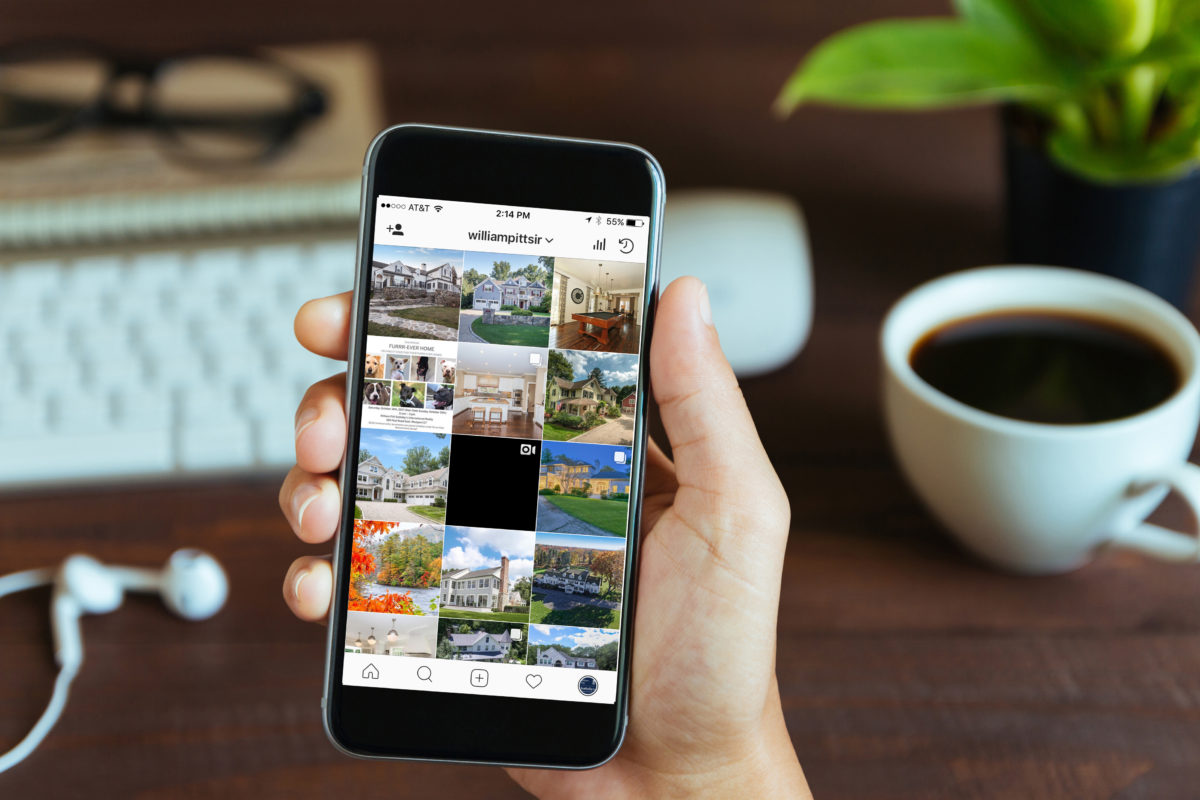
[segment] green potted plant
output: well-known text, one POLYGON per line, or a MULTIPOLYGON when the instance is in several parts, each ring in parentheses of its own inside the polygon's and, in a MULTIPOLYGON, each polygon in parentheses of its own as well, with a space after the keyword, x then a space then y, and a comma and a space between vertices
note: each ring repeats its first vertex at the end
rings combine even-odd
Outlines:
POLYGON ((1113 274, 1149 288, 1181 307, 1185 304, 1200 243, 1200 0, 954 0, 957 17, 878 21, 847 29, 816 46, 786 83, 775 105, 785 115, 803 103, 820 102, 851 107, 907 110, 996 103, 1004 106, 1006 189, 1009 258, 1015 262, 1067 265, 1113 274))

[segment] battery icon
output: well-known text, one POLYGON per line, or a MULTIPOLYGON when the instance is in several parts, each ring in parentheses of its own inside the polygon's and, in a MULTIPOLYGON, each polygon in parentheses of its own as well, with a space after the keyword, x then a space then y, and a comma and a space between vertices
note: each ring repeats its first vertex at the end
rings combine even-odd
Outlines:
POLYGON ((639 227, 643 227, 645 223, 645 220, 639 219, 627 218, 625 222, 626 226, 639 227))

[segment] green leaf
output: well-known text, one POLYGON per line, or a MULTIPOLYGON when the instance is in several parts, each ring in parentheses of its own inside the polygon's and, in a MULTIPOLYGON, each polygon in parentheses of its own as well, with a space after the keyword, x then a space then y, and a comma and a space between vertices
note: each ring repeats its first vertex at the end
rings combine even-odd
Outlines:
POLYGON ((954 0, 954 8, 962 18, 980 27, 997 33, 1026 36, 1031 32, 1028 23, 1024 18, 1013 0, 954 0))
POLYGON ((1105 57, 1139 52, 1150 43, 1154 35, 1158 18, 1158 0, 1024 0, 1034 19, 1056 39, 1094 56, 1105 57))
POLYGON ((1200 0, 1174 0, 1172 7, 1170 16, 1172 25, 1185 25, 1191 23, 1200 22, 1200 0))
POLYGON ((1006 101, 1055 100, 1069 91, 1070 78, 1028 43, 1012 37, 998 36, 977 25, 959 20, 886 20, 862 25, 837 34, 816 47, 786 83, 775 105, 784 114, 803 102, 820 101, 847 106, 883 108, 924 108, 1006 101))
POLYGON ((1048 151, 1052 158, 1066 169, 1095 181, 1105 183, 1155 182, 1175 179, 1196 168, 1200 159, 1200 113, 1195 113, 1180 122, 1167 136, 1149 146, 1127 147, 1104 147, 1056 133, 1049 138, 1048 151))
POLYGON ((1185 24, 1178 24, 1160 36, 1144 50, 1129 57, 1112 60, 1097 71, 1105 75, 1115 75, 1145 64, 1164 66, 1173 69, 1185 68, 1200 64, 1200 20, 1185 24))

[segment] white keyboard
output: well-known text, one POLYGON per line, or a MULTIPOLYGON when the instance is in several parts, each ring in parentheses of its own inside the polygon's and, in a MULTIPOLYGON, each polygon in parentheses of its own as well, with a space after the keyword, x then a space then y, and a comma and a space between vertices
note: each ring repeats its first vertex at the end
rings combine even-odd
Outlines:
POLYGON ((0 258, 0 489, 21 486, 57 486, 125 478, 279 469, 294 462, 293 419, 296 404, 309 384, 344 369, 344 363, 307 354, 293 339, 293 316, 304 300, 352 288, 355 251, 353 239, 326 237, 169 249, 80 253, 72 256, 0 258))

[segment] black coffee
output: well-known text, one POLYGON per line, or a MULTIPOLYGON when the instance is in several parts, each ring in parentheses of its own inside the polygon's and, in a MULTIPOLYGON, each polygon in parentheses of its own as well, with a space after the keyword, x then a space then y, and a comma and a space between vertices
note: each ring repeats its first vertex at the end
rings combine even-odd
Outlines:
POLYGON ((1176 363, 1159 345, 1138 333, 1095 318, 1031 310, 983 315, 950 322, 926 334, 912 349, 910 358, 913 369, 924 381, 958 401, 991 413, 1020 420, 1056 424, 1078 424, 1102 422, 1131 416, 1162 403, 1180 387, 1182 377, 1176 363))

